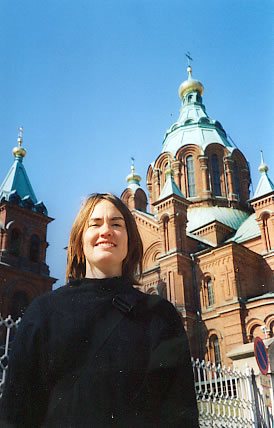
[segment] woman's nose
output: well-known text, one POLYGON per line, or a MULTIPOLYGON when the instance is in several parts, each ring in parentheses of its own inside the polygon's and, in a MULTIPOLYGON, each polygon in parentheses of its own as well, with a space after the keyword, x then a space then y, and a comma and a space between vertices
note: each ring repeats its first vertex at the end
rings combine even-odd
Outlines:
POLYGON ((104 235, 110 236, 112 234, 112 230, 110 224, 109 225, 106 221, 102 226, 100 230, 100 234, 103 236, 106 236, 104 235))

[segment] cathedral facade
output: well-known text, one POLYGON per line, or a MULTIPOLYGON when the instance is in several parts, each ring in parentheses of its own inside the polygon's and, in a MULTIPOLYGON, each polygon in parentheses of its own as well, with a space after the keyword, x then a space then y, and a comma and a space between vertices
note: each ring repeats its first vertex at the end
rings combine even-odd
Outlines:
POLYGON ((268 169, 262 158, 260 167, 261 177, 253 197, 249 195, 250 175, 248 163, 243 153, 231 143, 220 121, 209 118, 202 100, 204 86, 192 77, 192 68, 188 66, 188 79, 181 84, 179 92, 182 101, 179 118, 166 132, 161 152, 154 162, 149 165, 147 175, 147 186, 149 201, 140 185, 140 177, 136 174, 133 164, 131 173, 127 178, 128 185, 121 198, 133 212, 144 244, 143 278, 141 288, 144 292, 159 294, 171 301, 182 315, 190 343, 192 356, 222 364, 232 364, 227 354, 236 347, 253 341, 255 336, 274 337, 274 284, 273 280, 274 258, 274 186, 268 175, 268 169))
MULTIPOLYGON (((133 214, 142 238, 144 247, 143 275, 140 287, 144 292, 159 294, 171 301, 181 313, 188 336, 193 357, 227 365, 232 364, 229 355, 237 346, 252 342, 256 336, 272 338, 274 334, 274 185, 268 175, 268 168, 262 157, 260 168, 261 177, 252 198, 249 193, 250 175, 248 163, 243 153, 232 144, 220 122, 210 118, 202 101, 203 85, 192 77, 192 68, 188 67, 188 78, 178 89, 182 101, 179 118, 166 132, 161 153, 148 167, 146 183, 149 197, 140 186, 141 178, 135 172, 134 164, 127 180, 128 185, 121 197, 133 214)), ((22 136, 20 132, 18 146, 13 149, 14 163, 0 187, 0 311, 4 317, 10 314, 15 319, 23 314, 24 310, 35 297, 52 289, 55 279, 51 277, 46 261, 47 238, 47 226, 53 219, 49 217, 45 205, 36 198, 23 164, 23 159, 26 153, 22 146, 22 136)))

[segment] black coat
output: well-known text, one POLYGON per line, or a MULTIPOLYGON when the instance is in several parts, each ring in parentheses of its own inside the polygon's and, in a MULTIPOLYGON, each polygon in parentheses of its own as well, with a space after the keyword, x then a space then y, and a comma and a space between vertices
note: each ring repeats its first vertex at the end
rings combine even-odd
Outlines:
POLYGON ((181 319, 173 305, 157 296, 147 296, 126 283, 120 277, 100 280, 85 279, 74 282, 37 298, 26 311, 15 337, 10 356, 8 373, 1 403, 0 427, 8 426, 31 428, 149 428, 198 428, 198 417, 188 343, 181 319), (93 340, 104 318, 113 308, 112 303, 113 297, 122 293, 129 299, 133 297, 139 301, 130 312, 126 313, 114 328, 109 322, 110 334, 97 352, 93 340))

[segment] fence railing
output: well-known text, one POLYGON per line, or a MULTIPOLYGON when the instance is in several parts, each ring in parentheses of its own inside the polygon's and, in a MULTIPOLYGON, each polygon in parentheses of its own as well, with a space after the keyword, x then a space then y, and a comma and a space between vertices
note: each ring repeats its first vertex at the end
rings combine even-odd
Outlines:
MULTIPOLYGON (((268 409, 264 405, 261 395, 254 380, 254 377, 247 366, 245 373, 226 367, 217 366, 209 362, 192 359, 192 364, 195 384, 196 394, 200 418, 200 428, 262 428, 266 427, 269 428, 273 426, 273 416, 268 409)), ((1 397, 7 373, 9 352, 21 318, 15 321, 9 316, 5 319, 0 315, 0 397, 1 397)))
POLYGON ((258 426, 256 416, 256 408, 254 402, 252 383, 251 377, 248 367, 246 373, 242 373, 237 370, 233 370, 229 367, 222 367, 208 362, 192 359, 192 363, 195 383, 197 401, 200 415, 200 427, 222 427, 249 428, 258 426))
POLYGON ((10 348, 12 344, 12 341, 14 337, 19 324, 20 324, 21 318, 19 318, 15 321, 11 318, 10 314, 5 320, 0 313, 0 398, 3 391, 3 387, 5 382, 8 365, 8 356, 10 348))

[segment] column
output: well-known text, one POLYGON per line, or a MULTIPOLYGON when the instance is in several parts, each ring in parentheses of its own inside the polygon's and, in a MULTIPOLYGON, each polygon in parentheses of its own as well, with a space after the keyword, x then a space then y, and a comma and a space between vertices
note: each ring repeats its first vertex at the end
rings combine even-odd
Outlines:
POLYGON ((202 172, 202 191, 205 195, 206 196, 212 196, 212 193, 210 189, 209 177, 208 166, 208 156, 207 156, 202 155, 198 157, 198 159, 200 163, 200 168, 202 172))
POLYGON ((237 200, 237 196, 235 192, 234 178, 233 167, 234 162, 231 158, 231 157, 226 156, 228 157, 224 157, 225 172, 226 176, 226 180, 227 196, 229 200, 237 200))

